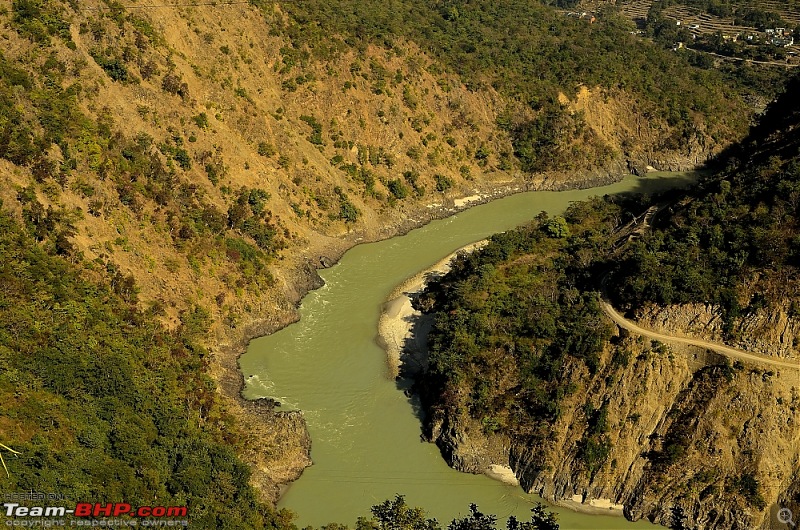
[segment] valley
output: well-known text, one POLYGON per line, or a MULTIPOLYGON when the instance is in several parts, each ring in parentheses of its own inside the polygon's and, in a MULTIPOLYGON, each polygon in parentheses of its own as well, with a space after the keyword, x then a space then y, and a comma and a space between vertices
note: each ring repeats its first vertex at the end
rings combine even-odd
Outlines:
MULTIPOLYGON (((479 210, 477 204, 531 192, 592 195, 574 190, 633 182, 644 191, 649 170, 683 171, 756 161, 759 169, 715 190, 713 214, 673 218, 703 229, 687 230, 688 241, 713 242, 707 262, 670 239, 645 238, 625 262, 642 280, 614 271, 620 289, 610 302, 624 317, 658 333, 675 326, 676 312, 695 315, 679 334, 707 333, 706 339, 764 357, 777 347, 783 365, 796 359, 795 236, 794 143, 775 140, 795 130, 768 113, 772 137, 748 133, 768 104, 784 91, 788 70, 703 64, 636 33, 631 22, 614 11, 590 24, 546 3, 504 2, 268 2, 149 3, 108 0, 0 0, 0 207, 2 211, 0 329, 0 442, 21 454, 8 453, 5 489, 65 492, 70 500, 186 503, 197 528, 292 528, 294 517, 274 504, 310 463, 315 441, 306 417, 263 388, 256 396, 238 361, 251 339, 293 328, 306 293, 322 287, 344 254, 442 219, 479 210), (668 264, 660 277, 652 259, 667 253, 718 271, 734 283, 722 286, 701 270, 668 264), (781 171, 779 204, 763 193, 733 205, 729 187, 764 191, 775 171, 781 171), (708 226, 729 227, 748 214, 761 229, 731 235, 708 226)), ((730 529, 731 521, 664 496, 652 505, 653 491, 634 495, 630 486, 613 493, 609 482, 579 482, 592 496, 623 499, 631 518, 649 518, 667 525, 663 511, 673 504, 730 529)), ((537 468, 524 450, 515 447, 511 464, 524 486, 551 500, 581 488, 563 478, 578 473, 569 459, 549 479, 523 470, 537 468)), ((763 498, 792 497, 798 485, 784 485, 785 460, 744 447, 750 439, 740 432, 749 476, 764 484, 763 498)), ((719 374, 679 365, 658 405, 666 408, 676 392, 698 387, 704 403, 719 374)), ((753 411, 772 399, 793 404, 787 390, 759 388, 746 392, 753 411)), ((549 202, 492 231, 488 222, 467 243, 534 218, 549 202)), ((395 283, 455 249, 448 240, 426 259, 394 277, 395 283)), ((720 478, 727 488, 749 497, 752 483, 720 478)), ((603 255, 602 246, 581 248, 582 266, 603 255)), ((640 377, 656 366, 638 365, 612 377, 640 377)), ((478 430, 496 431, 507 420, 489 415, 478 430)), ((586 440, 602 451, 602 432, 588 432, 586 440)), ((758 427, 782 437, 785 429, 768 422, 758 427)), ((586 358, 596 369, 605 366, 593 354, 586 358)), ((646 356, 647 343, 630 348, 646 356)), ((784 99, 784 115, 795 116, 784 99)), ((556 252, 553 241, 542 252, 556 252)))

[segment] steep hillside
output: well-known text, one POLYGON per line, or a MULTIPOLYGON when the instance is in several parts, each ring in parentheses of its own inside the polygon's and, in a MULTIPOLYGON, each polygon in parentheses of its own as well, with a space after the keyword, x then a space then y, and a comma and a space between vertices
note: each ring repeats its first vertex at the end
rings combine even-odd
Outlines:
MULTIPOLYGON (((513 34, 512 46, 540 46, 553 67, 532 65, 530 55, 488 58, 496 28, 489 23, 474 65, 438 48, 439 40, 421 40, 433 58, 412 41, 426 25, 419 20, 386 42, 380 42, 381 26, 366 25, 358 47, 351 40, 352 25, 323 10, 297 14, 298 6, 225 4, 193 7, 128 9, 115 2, 49 2, 22 0, 6 3, 3 58, 6 137, 3 196, 19 212, 27 199, 14 202, 23 187, 43 205, 70 212, 70 243, 89 260, 99 259, 135 276, 142 301, 160 303, 173 326, 189 301, 203 300, 218 323, 238 324, 291 310, 282 300, 297 297, 292 273, 303 255, 314 263, 330 246, 334 255, 359 238, 377 238, 385 226, 400 226, 412 211, 430 212, 421 206, 513 181, 559 187, 617 177, 632 167, 686 168, 700 163, 738 136, 749 121, 740 96, 725 89, 722 79, 700 72, 679 73, 688 66, 665 53, 629 42, 641 55, 627 54, 656 78, 645 78, 651 94, 608 70, 619 64, 606 58, 575 63, 568 76, 557 73, 556 44, 582 40, 566 57, 584 57, 594 43, 625 34, 610 22, 598 29, 537 7, 513 7, 538 23, 561 24, 567 34, 544 45, 513 34), (524 71, 533 67, 549 73, 537 86, 523 83, 524 71), (520 171, 569 170, 583 175, 561 173, 535 177, 520 171), (288 267, 269 266, 276 258, 289 261, 288 267), (574 83, 588 84, 592 91, 574 91, 574 83), (338 33, 316 32, 317 23, 338 33), (452 69, 461 64, 462 78, 452 69), (510 76, 503 84, 492 80, 510 76)), ((458 28, 444 27, 442 41, 479 24, 463 17, 458 28)), ((545 30, 538 27, 525 35, 539 36, 545 30)), ((362 13, 370 23, 378 14, 362 13)))
MULTIPOLYGON (((0 0, 0 198, 6 213, 41 251, 112 290, 135 310, 161 323, 160 333, 178 333, 197 314, 209 330, 192 338, 209 350, 197 372, 211 376, 203 384, 222 391, 220 408, 250 426, 251 437, 236 448, 250 463, 263 496, 275 498, 278 484, 291 480, 308 464, 308 438, 301 418, 228 398, 237 397, 241 382, 235 359, 250 336, 274 330, 296 319, 294 305, 318 280, 313 269, 327 265, 357 242, 385 237, 451 211, 455 197, 509 193, 512 187, 557 188, 597 184, 650 165, 665 169, 694 168, 744 134, 753 113, 746 103, 753 90, 714 71, 696 70, 684 59, 631 36, 627 25, 611 14, 592 25, 530 2, 460 4, 420 3, 274 3, 125 4, 110 0, 0 0)), ((2 340, 11 353, 16 349, 13 332, 2 340)), ((2 412, 4 420, 17 414, 14 406, 2 412)), ((81 399, 62 391, 63 400, 81 399)))
POLYGON ((488 247, 455 261, 449 274, 427 288, 415 304, 436 316, 430 339, 430 367, 417 383, 429 412, 427 435, 456 468, 482 473, 492 464, 510 465, 524 487, 552 500, 580 508, 611 507, 634 519, 645 518, 675 528, 771 528, 779 505, 795 505, 800 448, 798 315, 797 204, 800 109, 794 91, 796 79, 742 145, 732 150, 727 169, 709 178, 688 197, 664 198, 653 207, 639 199, 596 200, 572 206, 562 219, 543 215, 526 228, 493 237, 488 247), (604 290, 618 307, 628 308, 640 325, 663 335, 707 339, 708 349, 662 342, 617 327, 602 313, 604 290), (751 351, 775 363, 727 358, 713 341, 751 351))
POLYGON ((698 331, 769 354, 800 359, 800 339, 797 320, 800 309, 800 137, 800 112, 795 95, 800 85, 800 79, 796 78, 787 87, 787 92, 772 105, 745 141, 727 154, 727 168, 704 182, 696 193, 672 207, 672 215, 656 218, 654 229, 632 244, 630 255, 619 262, 614 279, 620 286, 617 302, 635 312, 649 301, 662 306, 685 303, 688 320, 698 331), (688 307, 700 303, 710 307, 688 307))
POLYGON ((251 471, 235 453, 247 451, 254 435, 233 417, 214 391, 214 383, 204 371, 209 362, 208 351, 200 344, 209 323, 208 313, 198 307, 182 316, 180 326, 172 333, 161 326, 151 311, 139 311, 128 285, 117 282, 107 283, 102 275, 71 264, 39 247, 26 229, 4 212, 0 213, 0 360, 0 399, 4 403, 0 423, 4 457, 2 483, 9 492, 59 492, 67 502, 126 502, 136 506, 187 506, 193 526, 200 528, 289 528, 289 513, 275 512, 257 499, 263 494, 250 486, 251 471))

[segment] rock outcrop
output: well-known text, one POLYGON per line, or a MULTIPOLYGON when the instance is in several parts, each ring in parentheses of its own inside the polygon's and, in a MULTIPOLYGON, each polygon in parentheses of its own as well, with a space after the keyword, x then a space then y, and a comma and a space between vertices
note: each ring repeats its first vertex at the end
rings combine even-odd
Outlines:
MULTIPOLYGON (((630 353, 627 358, 612 357, 609 350, 596 374, 590 374, 582 362, 569 363, 561 376, 572 383, 573 392, 562 401, 560 414, 545 436, 533 438, 489 434, 465 414, 430 416, 426 435, 439 445, 446 460, 457 469, 474 473, 485 472, 491 464, 510 465, 523 487, 550 501, 594 513, 621 513, 631 520, 646 519, 669 527, 736 529, 770 528, 779 502, 788 502, 797 488, 800 423, 800 397, 797 373, 730 363, 715 354, 691 347, 673 347, 623 333, 615 339, 630 353), (586 455, 590 432, 588 411, 604 410, 608 428, 600 438, 608 453, 590 462, 586 455)), ((695 320, 686 313, 665 327, 675 330, 695 320)))
POLYGON ((686 304, 678 306, 661 307, 650 305, 640 312, 637 319, 644 325, 654 330, 680 336, 704 338, 715 341, 727 343, 739 348, 767 355, 800 360, 800 319, 790 317, 787 308, 783 307, 772 310, 758 309, 736 319, 728 332, 723 327, 723 320, 720 309, 710 305, 698 304, 686 304))

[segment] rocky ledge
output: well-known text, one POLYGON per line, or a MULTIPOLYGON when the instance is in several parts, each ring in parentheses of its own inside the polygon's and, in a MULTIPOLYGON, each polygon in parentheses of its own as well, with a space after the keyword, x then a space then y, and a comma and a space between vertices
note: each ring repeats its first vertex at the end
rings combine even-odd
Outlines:
POLYGON ((581 362, 570 364, 562 375, 577 389, 561 403, 561 414, 543 436, 487 434, 475 420, 458 410, 432 409, 426 424, 426 437, 437 444, 450 465, 465 472, 484 473, 493 465, 508 465, 524 488, 552 502, 590 513, 622 514, 630 520, 645 519, 668 527, 737 530, 774 527, 777 505, 800 501, 797 497, 798 433, 800 429, 800 398, 796 373, 776 373, 754 366, 742 365, 734 367, 718 356, 696 348, 656 344, 622 333, 620 337, 632 351, 632 360, 626 367, 614 367, 607 356, 597 373, 591 375, 581 362), (607 409, 609 454, 600 463, 588 467, 579 450, 589 428, 584 411, 587 403, 607 409))

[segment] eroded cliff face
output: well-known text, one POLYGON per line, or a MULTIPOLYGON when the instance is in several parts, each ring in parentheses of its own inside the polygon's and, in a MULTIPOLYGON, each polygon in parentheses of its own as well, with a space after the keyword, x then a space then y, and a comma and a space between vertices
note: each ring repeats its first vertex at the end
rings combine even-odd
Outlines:
POLYGON ((237 412, 237 417, 247 419, 247 425, 252 429, 247 432, 247 453, 244 455, 251 466, 252 474, 250 480, 263 499, 272 503, 276 503, 287 484, 299 478, 304 469, 313 464, 310 457, 311 440, 303 413, 299 411, 276 411, 272 400, 264 400, 248 401, 240 400, 240 408, 237 412))
POLYGON ((654 330, 689 337, 701 337, 720 342, 724 342, 742 349, 767 355, 800 360, 800 319, 789 316, 790 309, 782 306, 774 309, 758 309, 735 319, 726 333, 721 310, 711 305, 697 304, 688 304, 677 306, 661 307, 651 304, 641 311, 637 319, 644 325, 654 330))
POLYGON ((704 165, 724 147, 705 133, 707 125, 699 121, 693 122, 688 136, 678 133, 664 122, 654 119, 652 113, 621 91, 611 92, 594 88, 582 87, 572 100, 561 94, 558 100, 572 113, 579 113, 592 135, 615 154, 609 166, 623 162, 627 165, 626 172, 642 175, 649 171, 688 171, 704 165))
POLYGON ((573 391, 562 401, 559 417, 542 436, 500 436, 487 433, 463 412, 430 417, 427 433, 454 467, 472 473, 485 471, 492 464, 510 465, 525 489, 539 494, 547 500, 588 511, 623 512, 631 520, 646 519, 673 528, 768 529, 775 516, 775 506, 791 497, 798 469, 800 422, 800 381, 797 372, 730 363, 715 354, 691 347, 672 347, 625 333, 615 338, 617 355, 609 347, 598 371, 592 375, 581 362, 568 363, 562 376, 571 382, 573 391))

